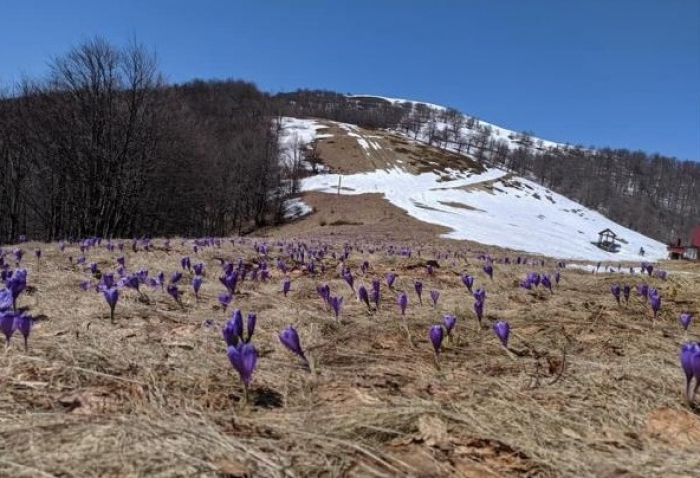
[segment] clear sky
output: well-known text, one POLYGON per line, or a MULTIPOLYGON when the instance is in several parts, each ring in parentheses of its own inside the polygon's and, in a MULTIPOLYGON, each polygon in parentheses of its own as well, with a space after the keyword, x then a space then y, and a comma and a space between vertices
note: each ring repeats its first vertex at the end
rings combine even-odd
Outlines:
POLYGON ((162 71, 172 83, 197 78, 239 78, 255 82, 262 89, 271 92, 310 88, 415 99, 454 107, 463 112, 516 131, 530 130, 542 138, 587 146, 625 147, 700 161, 700 0, 189 0, 0 0, 0 84, 6 86, 22 77, 43 75, 49 59, 94 36, 101 36, 121 47, 134 38, 156 51, 162 71))

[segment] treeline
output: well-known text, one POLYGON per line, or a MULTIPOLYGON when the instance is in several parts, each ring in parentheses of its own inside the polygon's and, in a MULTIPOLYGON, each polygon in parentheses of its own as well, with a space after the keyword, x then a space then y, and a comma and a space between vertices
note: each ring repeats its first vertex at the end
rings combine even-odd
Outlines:
POLYGON ((497 167, 506 169, 533 180, 590 208, 598 211, 618 223, 661 241, 688 240, 692 227, 700 222, 700 163, 679 160, 661 155, 623 149, 596 149, 579 146, 547 147, 530 132, 513 133, 508 137, 499 136, 491 126, 451 108, 437 109, 421 103, 404 102, 398 104, 374 97, 349 97, 332 92, 303 90, 275 97, 290 114, 300 114, 360 124, 366 127, 397 129, 409 136, 439 148, 451 148, 497 167))
POLYGON ((53 61, 45 77, 21 81, 0 99, 0 243, 14 241, 21 233, 36 239, 50 240, 95 236, 106 237, 223 235, 247 230, 279 219, 287 186, 279 170, 278 131, 271 126, 275 117, 270 97, 249 83, 238 81, 194 81, 177 87, 165 84, 154 57, 140 44, 118 49, 101 39, 88 41, 53 61))

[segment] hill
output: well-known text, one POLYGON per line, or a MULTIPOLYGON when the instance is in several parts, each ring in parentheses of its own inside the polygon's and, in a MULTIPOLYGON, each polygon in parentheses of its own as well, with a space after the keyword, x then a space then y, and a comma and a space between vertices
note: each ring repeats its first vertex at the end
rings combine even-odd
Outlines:
POLYGON ((357 125, 372 130, 387 130, 399 133, 430 146, 463 153, 491 167, 500 168, 537 183, 613 220, 631 229, 662 242, 689 239, 690 232, 700 216, 700 196, 696 187, 700 182, 700 164, 645 152, 558 143, 541 138, 528 131, 517 132, 508 130, 456 110, 428 103, 367 95, 342 95, 334 92, 301 90, 274 96, 282 113, 292 117, 308 118, 313 117, 357 125))
MULTIPOLYGON (((304 120, 285 117, 281 137, 287 156, 292 145, 312 152, 318 173, 301 179, 301 191, 347 196, 377 194, 415 219, 447 228, 441 236, 559 258, 614 261, 658 260, 666 257, 665 245, 622 226, 583 206, 534 182, 499 168, 491 167, 453 150, 434 147, 395 131, 368 130, 357 126, 325 120, 304 120), (614 252, 605 251, 593 244, 598 241, 598 232, 608 228, 617 234, 619 248, 614 252), (644 257, 638 252, 643 248, 645 253, 644 257)), ((357 207, 354 214, 348 212, 340 220, 327 214, 315 214, 304 220, 315 230, 354 223, 359 233, 367 226, 364 219, 368 207, 357 207)), ((304 170, 312 170, 315 165, 303 160, 304 170)), ((327 197, 320 197, 314 204, 327 201, 327 197)), ((308 206, 304 212, 311 213, 313 209, 308 206)), ((347 197, 346 201, 353 203, 354 199, 347 197)))

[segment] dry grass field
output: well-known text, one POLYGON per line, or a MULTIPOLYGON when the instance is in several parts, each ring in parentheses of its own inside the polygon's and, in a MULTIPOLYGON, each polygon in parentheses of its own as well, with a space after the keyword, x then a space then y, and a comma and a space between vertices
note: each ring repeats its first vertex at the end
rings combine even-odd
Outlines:
MULTIPOLYGON (((483 261, 475 256, 486 247, 449 241, 425 242, 418 258, 418 243, 409 236, 403 243, 360 234, 361 228, 324 226, 325 236, 315 233, 302 239, 310 249, 326 244, 325 272, 312 275, 286 257, 292 292, 285 298, 281 292, 282 274, 274 265, 280 249, 301 241, 267 238, 271 276, 268 282, 245 280, 226 313, 218 305, 220 258, 235 262, 241 256, 249 269, 259 261, 252 238, 225 239, 220 247, 205 247, 194 253, 191 241, 172 240, 173 250, 167 253, 156 239, 152 251, 124 249, 127 271, 176 272, 183 254, 204 263, 205 282, 196 301, 185 272, 182 307, 159 288, 142 287, 145 296, 123 288, 112 325, 102 293, 81 290, 80 282, 91 277, 87 267, 72 265, 68 258, 81 255, 75 244, 60 252, 54 244, 23 243, 29 287, 18 303, 37 318, 25 353, 19 333, 0 355, 0 475, 17 477, 148 476, 300 476, 373 476, 460 477, 533 476, 619 477, 698 476, 699 415, 683 400, 684 379, 677 358, 684 335, 676 317, 682 311, 697 312, 698 267, 662 264, 671 271, 667 279, 591 273, 565 267, 555 291, 527 291, 517 286, 528 271, 555 272, 557 262, 547 258, 545 265, 505 265, 497 260, 517 253, 488 249, 496 261, 493 282, 481 271, 483 261), (241 382, 228 361, 221 328, 234 308, 258 313, 257 329, 252 341, 259 354, 248 403, 244 403, 241 382), (353 249, 346 263, 355 277, 355 286, 392 271, 398 275, 393 291, 383 282, 380 309, 368 311, 339 274, 340 262, 331 256, 347 245, 353 249), (660 317, 653 323, 648 306, 633 293, 629 305, 618 306, 609 291, 611 283, 649 283, 662 292, 660 317), (458 316, 452 342, 445 344, 437 371, 426 331, 446 314, 458 316), (306 353, 316 363, 313 373, 279 343, 278 334, 287 323, 296 326, 306 353), (459 279, 464 271, 476 277, 475 286, 487 289, 484 323, 480 328, 472 310, 473 299, 459 279), (319 283, 329 283, 332 293, 345 298, 339 321, 325 308, 315 289, 319 283), (490 327, 495 320, 508 320, 512 331, 508 352, 501 346, 490 327), (438 252, 450 254, 430 276, 424 265, 438 252), (407 291, 410 303, 403 319, 395 301, 398 291, 407 291), (412 257, 386 253, 391 245, 412 247, 412 257), (424 282, 423 305, 419 305, 413 284, 417 278, 424 282), (437 306, 429 305, 428 290, 441 291, 437 306), (364 259, 371 265, 365 277, 359 268, 364 259), (31 252, 40 247, 45 252, 39 262, 31 252), (209 318, 217 325, 202 325, 209 318)), ((104 271, 115 270, 117 253, 98 246, 84 253, 104 271)), ((697 339, 693 323, 689 336, 697 339)))

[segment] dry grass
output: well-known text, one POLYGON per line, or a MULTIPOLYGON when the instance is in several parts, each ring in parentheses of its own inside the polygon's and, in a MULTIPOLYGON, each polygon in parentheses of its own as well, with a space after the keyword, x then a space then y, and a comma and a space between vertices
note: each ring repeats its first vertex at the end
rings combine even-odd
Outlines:
MULTIPOLYGON (((239 380, 227 361, 219 328, 201 327, 202 320, 213 317, 221 324, 227 315, 216 306, 218 258, 253 260, 252 239, 200 251, 196 257, 187 246, 173 252, 126 252, 127 268, 175 271, 184 252, 205 263, 206 279, 199 302, 187 290, 183 311, 163 292, 147 290, 148 303, 126 290, 117 307, 117 323, 111 326, 102 296, 78 288, 87 273, 68 263, 67 255, 78 256, 75 246, 62 253, 47 245, 39 267, 31 256, 24 260, 34 292, 21 298, 20 304, 46 319, 37 323, 26 354, 17 339, 0 357, 0 476, 66 476, 578 476, 698 476, 699 417, 682 400, 683 379, 676 355, 684 338, 676 319, 681 310, 697 311, 698 267, 685 264, 667 280, 650 279, 664 297, 661 315, 654 326, 644 304, 634 297, 628 307, 617 307, 608 291, 611 283, 642 280, 564 270, 561 284, 553 293, 530 293, 516 286, 528 270, 552 271, 555 263, 549 260, 545 268, 496 264, 494 282, 489 281, 470 251, 468 263, 442 259, 435 275, 427 276, 423 265, 435 248, 467 251, 466 243, 435 242, 423 247, 422 259, 370 254, 364 240, 348 234, 323 239, 337 252, 346 241, 357 247, 347 262, 361 283, 360 263, 367 258, 371 265, 370 276, 398 272, 396 290, 407 290, 410 302, 406 320, 414 342, 410 344, 395 304, 395 293, 383 285, 384 301, 378 311, 369 313, 337 274, 337 262, 328 256, 325 276, 309 276, 292 269, 292 291, 287 299, 281 295, 279 272, 268 284, 244 282, 233 306, 259 314, 255 343, 260 353, 249 405, 242 404, 239 380), (443 351, 441 372, 435 369, 426 331, 446 313, 458 315, 455 340, 443 351), (295 325, 309 354, 319 363, 315 374, 308 373, 277 341, 276 334, 287 322, 295 325), (471 312, 472 301, 457 274, 470 271, 487 291, 485 325, 479 328, 471 312), (346 296, 340 323, 325 311, 314 287, 325 280, 334 293, 346 296), (500 347, 489 327, 495 319, 506 319, 512 324, 511 354, 500 347), (437 308, 417 303, 412 280, 442 292, 437 308)), ((86 255, 104 270, 112 268, 116 255, 97 248, 86 255)))

